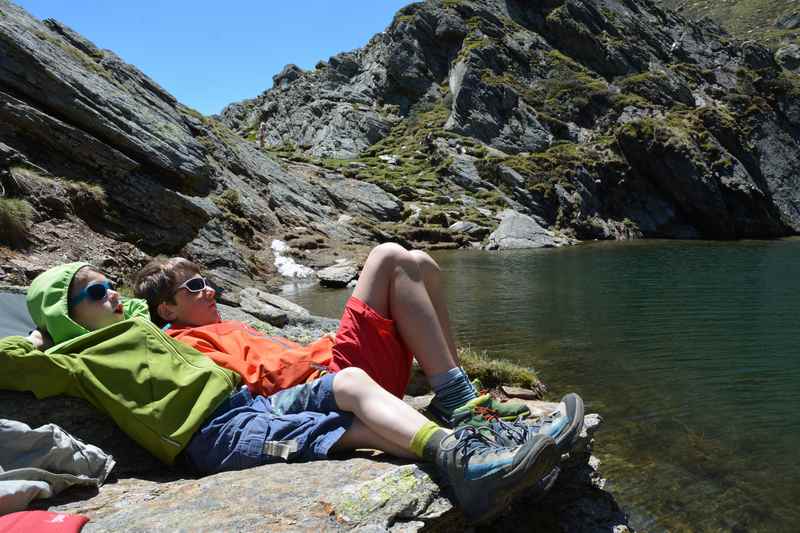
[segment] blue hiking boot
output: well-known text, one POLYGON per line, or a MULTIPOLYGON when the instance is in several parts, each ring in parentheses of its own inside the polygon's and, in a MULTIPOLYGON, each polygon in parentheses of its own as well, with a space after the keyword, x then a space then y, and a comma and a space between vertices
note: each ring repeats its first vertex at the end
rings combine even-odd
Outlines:
POLYGON ((553 438, 560 454, 570 453, 583 426, 584 414, 584 405, 580 396, 572 392, 563 397, 557 410, 547 415, 533 421, 526 421, 520 420, 510 423, 497 419, 489 421, 489 425, 494 433, 499 444, 507 446, 519 445, 535 434, 543 434, 553 438))
POLYGON ((534 435, 521 445, 510 447, 501 446, 472 426, 462 426, 442 440, 436 461, 437 465, 452 486, 456 500, 469 523, 486 522, 508 506, 515 496, 542 483, 548 483, 560 458, 553 439, 545 435, 534 435))

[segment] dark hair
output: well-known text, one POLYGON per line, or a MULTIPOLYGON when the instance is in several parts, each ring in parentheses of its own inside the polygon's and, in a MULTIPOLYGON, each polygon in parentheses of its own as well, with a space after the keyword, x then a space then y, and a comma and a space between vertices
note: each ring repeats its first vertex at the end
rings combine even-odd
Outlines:
POLYGON ((167 323, 158 313, 158 307, 162 302, 175 303, 174 295, 177 288, 184 280, 201 273, 198 265, 184 258, 179 257, 167 258, 157 258, 146 265, 134 278, 134 293, 136 297, 146 299, 152 321, 161 328, 167 323))

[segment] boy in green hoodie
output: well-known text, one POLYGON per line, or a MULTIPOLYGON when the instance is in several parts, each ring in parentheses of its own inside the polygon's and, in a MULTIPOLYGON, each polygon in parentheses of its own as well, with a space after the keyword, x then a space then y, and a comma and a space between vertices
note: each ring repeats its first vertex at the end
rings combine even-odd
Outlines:
POLYGON ((239 388, 239 375, 220 367, 199 352, 166 336, 147 319, 143 301, 122 300, 104 275, 86 263, 73 263, 50 269, 35 279, 28 293, 28 308, 38 329, 47 332, 55 345, 46 349, 41 335, 34 333, 28 339, 13 336, 0 340, 0 389, 32 391, 40 398, 63 394, 80 397, 111 417, 128 435, 167 464, 172 464, 180 452, 200 470, 207 473, 251 467, 280 460, 309 460, 325 458, 329 452, 366 447, 379 449, 398 457, 415 458, 435 463, 470 521, 484 521, 503 509, 513 495, 544 481, 554 470, 559 457, 553 439, 543 434, 527 435, 503 447, 468 425, 451 433, 426 420, 423 416, 376 384, 363 370, 353 367, 269 397, 253 396, 246 387, 239 388))

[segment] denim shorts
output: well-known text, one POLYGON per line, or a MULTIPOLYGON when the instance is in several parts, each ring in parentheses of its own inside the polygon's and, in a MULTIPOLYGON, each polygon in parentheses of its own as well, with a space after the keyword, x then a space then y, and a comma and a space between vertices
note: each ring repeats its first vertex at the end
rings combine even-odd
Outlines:
POLYGON ((276 462, 293 461, 307 461, 327 458, 329 450, 351 426, 353 419, 352 413, 340 411, 336 405, 333 393, 333 381, 335 374, 328 374, 319 379, 281 391, 269 397, 254 395, 244 386, 220 405, 193 437, 184 452, 190 463, 201 473, 214 473, 222 471, 243 469, 276 462))

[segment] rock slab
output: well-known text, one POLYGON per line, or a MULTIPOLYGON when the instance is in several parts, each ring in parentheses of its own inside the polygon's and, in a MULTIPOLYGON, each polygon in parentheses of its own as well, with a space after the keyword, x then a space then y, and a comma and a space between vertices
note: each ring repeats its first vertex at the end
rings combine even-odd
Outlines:
POLYGON ((544 228, 533 218, 518 212, 508 210, 500 214, 502 218, 500 225, 488 238, 486 249, 491 250, 521 249, 530 248, 549 248, 564 245, 565 241, 555 236, 553 232, 544 228))
POLYGON ((347 287, 350 282, 357 278, 359 271, 355 266, 349 263, 342 263, 325 268, 317 272, 317 276, 323 286, 335 288, 340 288, 347 287))

